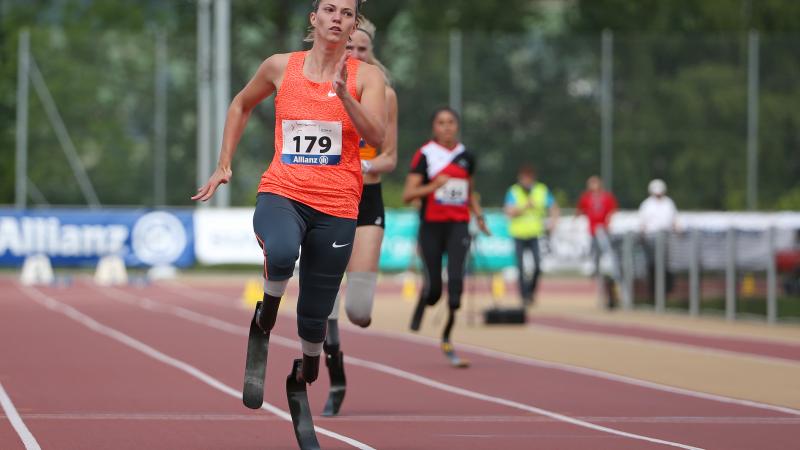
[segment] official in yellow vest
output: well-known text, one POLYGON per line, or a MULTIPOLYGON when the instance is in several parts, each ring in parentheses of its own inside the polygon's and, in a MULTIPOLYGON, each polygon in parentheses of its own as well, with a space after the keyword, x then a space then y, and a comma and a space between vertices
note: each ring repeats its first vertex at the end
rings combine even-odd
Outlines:
POLYGON ((554 228, 559 216, 559 209, 551 192, 545 184, 537 182, 535 170, 532 166, 526 165, 521 167, 518 173, 518 182, 510 187, 506 195, 504 206, 504 211, 509 219, 509 233, 515 241, 516 259, 519 276, 519 293, 524 305, 528 306, 533 303, 536 289, 541 272, 541 254, 539 244, 539 239, 554 228), (534 263, 533 272, 529 277, 523 263, 525 252, 531 252, 534 263))

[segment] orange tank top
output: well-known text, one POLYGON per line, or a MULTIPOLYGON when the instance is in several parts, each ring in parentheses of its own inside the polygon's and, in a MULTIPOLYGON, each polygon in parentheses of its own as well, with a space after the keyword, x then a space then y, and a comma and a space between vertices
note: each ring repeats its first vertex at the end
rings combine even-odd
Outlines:
MULTIPOLYGON (((300 202, 326 214, 338 217, 357 219, 363 181, 360 160, 358 133, 341 101, 337 98, 330 82, 317 83, 309 80, 303 74, 304 61, 308 52, 295 52, 290 55, 281 86, 275 98, 275 150, 272 162, 262 176, 258 191, 273 193, 300 202)), ((360 61, 350 57, 347 62, 348 79, 347 86, 350 95, 359 100, 356 83, 360 61)))

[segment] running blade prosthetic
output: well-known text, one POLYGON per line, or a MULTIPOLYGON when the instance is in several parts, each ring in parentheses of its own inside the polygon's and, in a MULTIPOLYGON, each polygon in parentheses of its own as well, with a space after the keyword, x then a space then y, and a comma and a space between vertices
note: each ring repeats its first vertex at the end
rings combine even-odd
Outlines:
POLYGON ((452 344, 448 342, 442 342, 441 347, 443 352, 450 362, 451 366, 458 368, 467 368, 470 364, 468 360, 462 359, 456 355, 452 344))
POLYGON ((344 399, 346 391, 346 381, 343 362, 343 353, 340 351, 335 354, 326 356, 326 364, 329 370, 330 382, 330 391, 322 415, 325 416, 334 416, 338 414, 344 399))
POLYGON ((244 405, 252 409, 260 409, 263 403, 265 374, 268 352, 269 334, 264 332, 258 325, 258 317, 262 302, 258 302, 250 326, 247 351, 245 373, 244 377, 243 400, 244 405))
POLYGON ((307 395, 306 382, 298 375, 302 370, 302 359, 296 359, 293 364, 292 371, 288 376, 286 382, 286 389, 289 408, 297 441, 301 450, 318 450, 320 447, 315 432, 311 413, 307 395))

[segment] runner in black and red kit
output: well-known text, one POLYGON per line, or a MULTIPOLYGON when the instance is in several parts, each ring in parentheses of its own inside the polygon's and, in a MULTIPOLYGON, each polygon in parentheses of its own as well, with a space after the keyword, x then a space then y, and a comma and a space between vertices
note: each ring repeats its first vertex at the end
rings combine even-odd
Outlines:
POLYGON ((485 234, 489 233, 478 199, 474 192, 474 182, 472 176, 475 170, 475 157, 458 141, 459 115, 451 108, 440 108, 434 112, 432 119, 433 139, 419 149, 413 157, 410 172, 407 177, 403 194, 404 203, 421 198, 420 223, 418 241, 423 263, 424 280, 418 303, 413 315, 410 328, 415 331, 419 330, 425 307, 436 304, 442 295, 442 260, 445 253, 448 257, 448 318, 442 337, 442 349, 455 367, 466 367, 467 363, 456 358, 450 339, 456 312, 460 306, 463 289, 465 268, 471 241, 469 230, 470 214, 474 212, 479 227, 485 234))

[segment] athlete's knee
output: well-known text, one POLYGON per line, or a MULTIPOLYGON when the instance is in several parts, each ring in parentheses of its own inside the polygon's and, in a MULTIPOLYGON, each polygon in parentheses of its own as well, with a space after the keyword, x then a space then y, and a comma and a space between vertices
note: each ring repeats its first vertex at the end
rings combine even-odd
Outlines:
POLYGON ((449 297, 448 302, 448 307, 450 311, 456 311, 460 309, 461 304, 461 300, 460 296, 456 296, 458 297, 449 297))
POLYGON ((423 292, 421 297, 427 305, 432 306, 436 304, 442 296, 442 292, 441 287, 437 288, 431 288, 428 290, 423 292))
POLYGON ((366 327, 370 324, 377 281, 377 273, 373 272, 352 272, 347 275, 346 313, 351 322, 362 327, 366 327))
POLYGON ((452 297, 460 297, 463 292, 463 279, 452 279, 448 281, 448 295, 452 297))
POLYGON ((435 305, 442 296, 442 283, 441 279, 427 278, 423 284, 421 295, 421 299, 428 305, 435 305))
POLYGON ((266 258, 268 266, 268 271, 273 272, 278 272, 280 276, 290 275, 294 270, 295 265, 299 255, 299 249, 283 245, 274 245, 266 251, 266 258))
POLYGON ((312 343, 319 344, 319 348, 322 349, 322 343, 325 341, 327 317, 311 317, 298 314, 297 318, 298 334, 302 339, 312 343))

